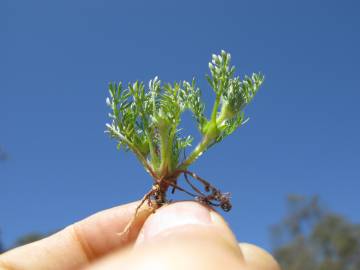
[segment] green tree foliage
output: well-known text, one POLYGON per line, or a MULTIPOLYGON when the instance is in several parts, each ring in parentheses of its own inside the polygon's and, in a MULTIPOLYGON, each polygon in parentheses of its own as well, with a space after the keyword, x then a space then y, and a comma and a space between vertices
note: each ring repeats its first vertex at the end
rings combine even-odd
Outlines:
POLYGON ((297 196, 289 196, 287 204, 288 208, 287 216, 278 224, 272 227, 272 234, 274 249, 274 255, 281 265, 283 269, 290 270, 360 270, 360 225, 352 223, 342 216, 324 209, 320 204, 317 197, 310 198, 297 196))

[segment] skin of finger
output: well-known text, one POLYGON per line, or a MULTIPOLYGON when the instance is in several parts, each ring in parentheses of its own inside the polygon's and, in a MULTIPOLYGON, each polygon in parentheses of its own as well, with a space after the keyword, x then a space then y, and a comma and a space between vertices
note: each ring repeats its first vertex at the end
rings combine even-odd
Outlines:
MULTIPOLYGON (((189 270, 194 269, 220 269, 259 270, 280 270, 280 268, 270 254, 258 247, 250 244, 242 244, 238 245, 234 236, 222 217, 215 212, 210 210, 210 214, 212 222, 215 226, 203 226, 189 225, 180 227, 166 231, 154 238, 134 248, 117 252, 99 262, 88 269, 96 270, 107 269, 132 269, 136 270, 145 269, 185 269, 189 270)), ((145 225, 150 223, 153 215, 148 218, 145 225)))
POLYGON ((260 269, 267 270, 281 270, 281 269, 279 265, 273 257, 267 252, 259 247, 252 244, 246 243, 240 243, 239 245, 241 250, 244 255, 244 259, 247 267, 250 270, 256 270, 260 269))
POLYGON ((234 269, 240 270, 245 268, 244 261, 240 249, 227 241, 211 228, 204 228, 201 226, 192 225, 191 228, 185 226, 177 231, 176 235, 172 234, 171 236, 155 238, 152 243, 147 243, 136 248, 118 252, 86 269, 96 270, 113 269, 134 269, 132 270, 155 269, 159 270, 168 269, 172 269, 176 270, 185 269, 189 270, 196 269, 201 269, 216 270, 224 268, 229 270, 234 269))
MULTIPOLYGON (((187 220, 185 223, 179 222, 184 225, 190 225, 189 222, 193 225, 193 220, 188 220, 189 215, 191 216, 195 214, 196 216, 203 215, 208 216, 208 218, 204 217, 203 218, 211 220, 211 224, 218 230, 220 235, 226 240, 230 243, 237 245, 237 241, 234 235, 225 220, 213 209, 208 206, 192 201, 180 201, 178 202, 169 204, 164 206, 160 208, 152 215, 148 217, 137 238, 136 243, 141 242, 140 240, 144 239, 144 230, 148 230, 149 226, 152 227, 152 232, 154 228, 164 227, 164 222, 167 223, 173 219, 177 219, 176 225, 179 221, 179 217, 183 217, 183 220, 187 220)), ((167 235, 166 230, 163 234, 167 235)), ((170 229, 170 233, 174 230, 170 229)))
MULTIPOLYGON (((210 213, 213 225, 208 226, 192 224, 169 229, 163 232, 151 239, 133 248, 117 252, 86 269, 96 270, 107 269, 132 269, 136 270, 145 269, 155 269, 159 270, 166 269, 185 269, 189 270, 194 269, 219 269, 223 268, 228 269, 247 270, 242 252, 234 236, 224 220, 216 212, 212 211, 210 213)), ((145 222, 150 222, 151 217, 145 222)))
POLYGON ((55 270, 60 269, 76 269, 85 265, 106 253, 118 248, 124 248, 135 240, 139 231, 147 217, 151 212, 150 208, 146 206, 142 207, 129 233, 123 235, 119 235, 124 229, 134 215, 136 207, 140 204, 136 202, 105 210, 74 224, 55 234, 39 241, 8 251, 0 256, 0 269, 7 269, 16 270, 25 269, 29 270, 36 269, 36 270, 49 269, 55 270))
POLYGON ((149 244, 139 249, 133 250, 128 249, 125 251, 116 253, 92 267, 86 269, 89 270, 126 269, 142 270, 143 269, 155 269, 159 270, 166 269, 185 269, 189 270, 194 269, 219 269, 256 270, 281 270, 281 268, 272 256, 264 250, 254 245, 246 243, 239 244, 240 252, 230 243, 223 237, 216 237, 213 231, 206 231, 202 228, 198 228, 197 233, 194 227, 191 236, 184 227, 182 231, 176 236, 163 241, 160 238, 158 243, 149 244), (193 233, 196 233, 194 238, 193 233))

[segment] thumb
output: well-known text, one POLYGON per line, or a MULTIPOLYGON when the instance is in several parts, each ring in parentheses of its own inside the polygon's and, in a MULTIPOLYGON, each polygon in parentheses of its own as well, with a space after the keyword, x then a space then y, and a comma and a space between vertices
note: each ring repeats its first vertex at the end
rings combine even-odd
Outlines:
POLYGON ((251 269, 246 267, 244 258, 240 248, 234 236, 229 228, 219 214, 212 210, 195 202, 179 202, 162 207, 147 219, 138 237, 134 248, 114 254, 98 263, 93 269, 177 269, 228 269, 251 269))

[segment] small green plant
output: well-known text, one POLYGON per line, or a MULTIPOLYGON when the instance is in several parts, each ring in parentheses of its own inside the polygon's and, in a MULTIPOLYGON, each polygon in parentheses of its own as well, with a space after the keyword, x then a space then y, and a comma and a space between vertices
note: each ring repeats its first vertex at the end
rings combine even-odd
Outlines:
POLYGON ((263 75, 254 73, 251 77, 246 76, 242 79, 234 76, 235 68, 230 65, 231 55, 224 50, 218 55, 212 55, 212 60, 209 64, 210 74, 205 77, 215 93, 215 99, 210 116, 206 117, 204 110, 205 106, 201 99, 201 90, 196 86, 194 78, 191 82, 184 81, 171 84, 164 84, 156 77, 149 82, 147 89, 143 82, 129 83, 126 88, 121 83, 117 84, 111 83, 109 87, 110 96, 106 101, 111 110, 110 117, 112 122, 106 125, 109 135, 118 141, 118 148, 133 152, 151 176, 154 182, 152 187, 142 200, 141 205, 147 200, 150 205, 155 201, 158 207, 165 203, 167 190, 172 187, 172 192, 179 190, 185 192, 201 202, 209 205, 220 206, 226 211, 231 209, 228 193, 222 193, 208 182, 187 169, 206 151, 232 133, 245 122, 243 110, 250 102, 258 90, 264 79, 263 75), (198 128, 202 138, 189 155, 185 159, 180 159, 182 151, 191 146, 193 139, 192 135, 185 136, 181 134, 179 126, 182 113, 186 110, 190 110, 196 120, 198 128), (184 175, 186 181, 192 190, 190 192, 178 185, 178 177, 184 175), (198 181, 204 188, 199 188, 190 181, 190 177, 198 181))

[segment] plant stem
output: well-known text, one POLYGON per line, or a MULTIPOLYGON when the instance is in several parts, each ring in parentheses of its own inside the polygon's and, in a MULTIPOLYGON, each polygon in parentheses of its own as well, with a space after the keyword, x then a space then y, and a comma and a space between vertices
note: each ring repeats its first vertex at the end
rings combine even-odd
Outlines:
POLYGON ((153 177, 155 176, 153 171, 151 167, 144 156, 141 153, 138 148, 134 146, 134 144, 130 141, 122 134, 117 130, 110 125, 107 125, 107 126, 120 140, 125 142, 128 146, 134 153, 139 160, 143 165, 151 176, 153 177))
POLYGON ((159 171, 160 175, 166 174, 167 170, 168 163, 169 161, 168 152, 169 134, 168 135, 169 131, 168 128, 165 126, 159 128, 160 142, 160 148, 161 162, 159 171))
MULTIPOLYGON (((152 140, 149 140, 149 146, 151 162, 152 166, 154 170, 157 170, 159 166, 159 158, 155 150, 154 144, 152 140)), ((147 134, 148 138, 152 138, 150 137, 153 136, 153 132, 151 132, 151 134, 148 132, 146 132, 146 136, 147 134)))
POLYGON ((225 104, 223 104, 219 115, 218 116, 216 120, 216 123, 218 127, 221 126, 222 123, 227 120, 233 117, 234 115, 233 113, 229 112, 228 106, 225 104))
POLYGON ((221 91, 217 91, 216 97, 212 111, 211 117, 205 134, 203 138, 186 160, 183 162, 181 164, 178 168, 181 169, 185 169, 199 157, 207 148, 213 141, 216 137, 217 129, 217 116, 218 110, 220 103, 221 91))
POLYGON ((212 141, 206 134, 201 141, 196 147, 186 160, 179 165, 178 168, 179 169, 183 169, 181 170, 187 169, 187 167, 193 163, 198 157, 202 155, 202 154, 207 148, 211 143, 212 141))
POLYGON ((170 132, 168 143, 167 151, 167 155, 170 160, 169 161, 169 165, 168 163, 169 169, 168 167, 168 172, 172 172, 173 168, 173 159, 172 150, 174 142, 174 139, 176 131, 176 127, 174 128, 172 128, 172 130, 170 132))
POLYGON ((216 123, 216 119, 218 111, 218 109, 220 102, 220 96, 222 95, 218 94, 217 93, 216 97, 212 111, 212 112, 210 120, 211 123, 216 123))

